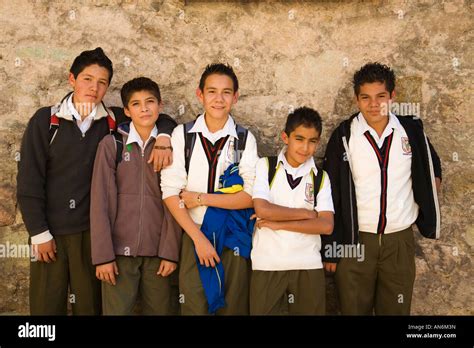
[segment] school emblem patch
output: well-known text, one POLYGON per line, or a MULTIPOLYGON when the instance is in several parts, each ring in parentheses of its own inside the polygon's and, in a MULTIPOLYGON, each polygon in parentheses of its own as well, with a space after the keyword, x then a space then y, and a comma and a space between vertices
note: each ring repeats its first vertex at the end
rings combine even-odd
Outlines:
POLYGON ((313 203, 314 201, 314 193, 313 184, 311 183, 306 183, 305 192, 305 201, 309 203, 313 203))
POLYGON ((412 153, 412 152, 408 137, 401 137, 401 143, 404 156, 405 155, 411 155, 412 153))

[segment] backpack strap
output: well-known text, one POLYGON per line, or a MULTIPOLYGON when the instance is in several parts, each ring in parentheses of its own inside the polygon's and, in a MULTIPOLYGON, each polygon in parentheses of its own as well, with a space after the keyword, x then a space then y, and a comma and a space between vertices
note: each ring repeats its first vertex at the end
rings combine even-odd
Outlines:
POLYGON ((311 174, 313 183, 314 199, 314 201, 313 206, 316 207, 317 205, 317 196, 322 186, 324 181, 323 182, 325 172, 322 168, 316 167, 317 169, 317 173, 316 177, 313 170, 311 170, 311 174))
POLYGON ((237 143, 235 147, 236 149, 240 151, 244 151, 245 150, 248 133, 248 129, 245 128, 238 124, 236 126, 236 131, 238 136, 237 143))
POLYGON ((118 164, 122 161, 123 155, 122 157, 123 149, 123 138, 121 134, 116 131, 112 131, 114 132, 112 133, 114 137, 116 146, 116 154, 115 167, 117 170, 118 164))
POLYGON ((234 158, 235 158, 237 165, 240 161, 240 159, 243 152, 245 150, 248 133, 247 129, 238 124, 236 124, 236 132, 238 137, 235 139, 234 148, 235 154, 234 158))
POLYGON ((268 156, 270 157, 266 157, 268 166, 268 181, 270 189, 271 189, 276 173, 277 169, 277 164, 278 166, 277 160, 277 156, 268 156))
POLYGON ((51 145, 58 131, 59 125, 59 119, 55 113, 53 114, 52 114, 50 118, 49 135, 49 145, 51 145))
MULTIPOLYGON (((189 171, 190 161, 196 140, 196 133, 189 133, 190 129, 194 126, 196 120, 194 120, 184 124, 183 128, 184 132, 185 148, 185 165, 186 173, 190 172, 189 171)), ((236 126, 236 130, 238 137, 235 144, 234 148, 237 153, 235 157, 236 159, 240 158, 239 155, 245 150, 248 133, 247 129, 237 124, 236 126)))
POLYGON ((114 118, 108 112, 107 117, 107 121, 109 129, 109 133, 112 134, 115 132, 116 128, 116 122, 114 118))
POLYGON ((194 120, 184 124, 183 128, 184 132, 185 147, 184 151, 185 161, 185 165, 186 173, 190 172, 189 171, 190 161, 196 139, 196 133, 189 133, 190 129, 194 126, 195 122, 195 120, 194 120))

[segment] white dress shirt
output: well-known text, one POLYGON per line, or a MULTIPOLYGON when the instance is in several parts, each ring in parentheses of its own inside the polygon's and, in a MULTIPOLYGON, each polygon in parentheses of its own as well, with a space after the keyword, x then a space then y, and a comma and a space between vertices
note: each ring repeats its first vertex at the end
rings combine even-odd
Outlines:
POLYGON ((374 150, 365 136, 364 132, 369 131, 379 148, 383 145, 384 140, 393 132, 393 137, 389 155, 387 174, 387 208, 386 213, 387 223, 384 233, 390 233, 404 230, 414 223, 418 215, 418 206, 415 202, 412 187, 411 169, 412 155, 406 132, 395 115, 389 113, 389 121, 380 138, 374 129, 370 127, 361 113, 353 119, 351 126, 351 135, 349 141, 349 149, 351 165, 356 195, 358 215, 359 231, 377 233, 377 228, 380 212, 381 180, 381 170, 374 150))
MULTIPOLYGON (((163 199, 173 196, 177 196, 182 189, 197 192, 207 192, 208 188, 209 164, 202 144, 199 136, 196 136, 196 141, 193 150, 189 165, 189 174, 186 173, 185 164, 184 147, 185 143, 184 136, 184 125, 178 125, 174 130, 172 134, 171 140, 173 148, 173 163, 168 167, 161 170, 161 187, 163 194, 163 199)), ((227 122, 222 129, 214 133, 210 132, 205 122, 204 115, 200 115, 197 119, 194 126, 189 130, 195 132, 201 132, 205 138, 214 143, 219 139, 230 135, 223 147, 220 155, 217 161, 215 181, 214 182, 214 190, 219 189, 219 177, 222 175, 229 165, 236 162, 234 147, 235 139, 238 138, 235 128, 236 126, 233 118, 229 115, 227 122)), ((252 189, 255 177, 255 167, 258 160, 257 147, 256 140, 252 133, 248 131, 245 149, 240 156, 239 167, 239 174, 242 178, 244 182, 244 191, 252 196, 252 189)), ((199 206, 189 210, 190 216, 196 224, 201 225, 207 208, 206 206, 199 206)))

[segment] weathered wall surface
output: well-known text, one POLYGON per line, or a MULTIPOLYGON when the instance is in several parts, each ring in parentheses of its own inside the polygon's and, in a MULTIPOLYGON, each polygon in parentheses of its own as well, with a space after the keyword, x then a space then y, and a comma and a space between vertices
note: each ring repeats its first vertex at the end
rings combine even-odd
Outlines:
MULTIPOLYGON (((0 178, 0 253, 0 313, 28 313, 28 258, 12 256, 12 247, 27 243, 27 234, 17 207, 15 195, 17 154, 25 124, 37 108, 57 102, 68 90, 67 73, 73 58, 83 50, 101 46, 114 62, 115 74, 106 99, 109 104, 120 104, 118 91, 124 82, 139 75, 149 76, 160 84, 166 105, 165 111, 183 121, 190 119, 200 111, 195 91, 201 71, 209 62, 224 61, 233 65, 240 79, 241 96, 234 113, 241 123, 249 126, 259 140, 259 150, 262 155, 275 152, 281 144, 277 138, 289 109, 306 104, 316 108, 324 117, 323 145, 336 124, 356 110, 352 100, 351 77, 355 70, 367 61, 378 61, 391 65, 398 75, 398 101, 418 105, 427 131, 443 162, 444 184, 441 196, 442 236, 438 241, 417 238, 417 273, 412 310, 412 314, 474 314, 472 249, 474 244, 473 208, 473 102, 473 3, 469 1, 310 1, 134 1, 1 1, 0 5, 0 178)), ((338 311, 333 291, 333 280, 328 278, 330 313, 338 311)), ((316 154, 321 156, 324 146, 316 154)))

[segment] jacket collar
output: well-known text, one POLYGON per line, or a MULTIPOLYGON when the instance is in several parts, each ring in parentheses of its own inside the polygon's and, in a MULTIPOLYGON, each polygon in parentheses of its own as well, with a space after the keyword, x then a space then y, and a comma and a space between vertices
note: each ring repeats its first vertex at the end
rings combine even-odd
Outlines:
POLYGON ((145 143, 144 144, 134 125, 132 121, 129 124, 129 131, 125 146, 135 142, 136 143, 142 148, 146 147, 146 146, 150 140, 151 139, 155 139, 158 133, 158 130, 155 124, 154 127, 145 143))

